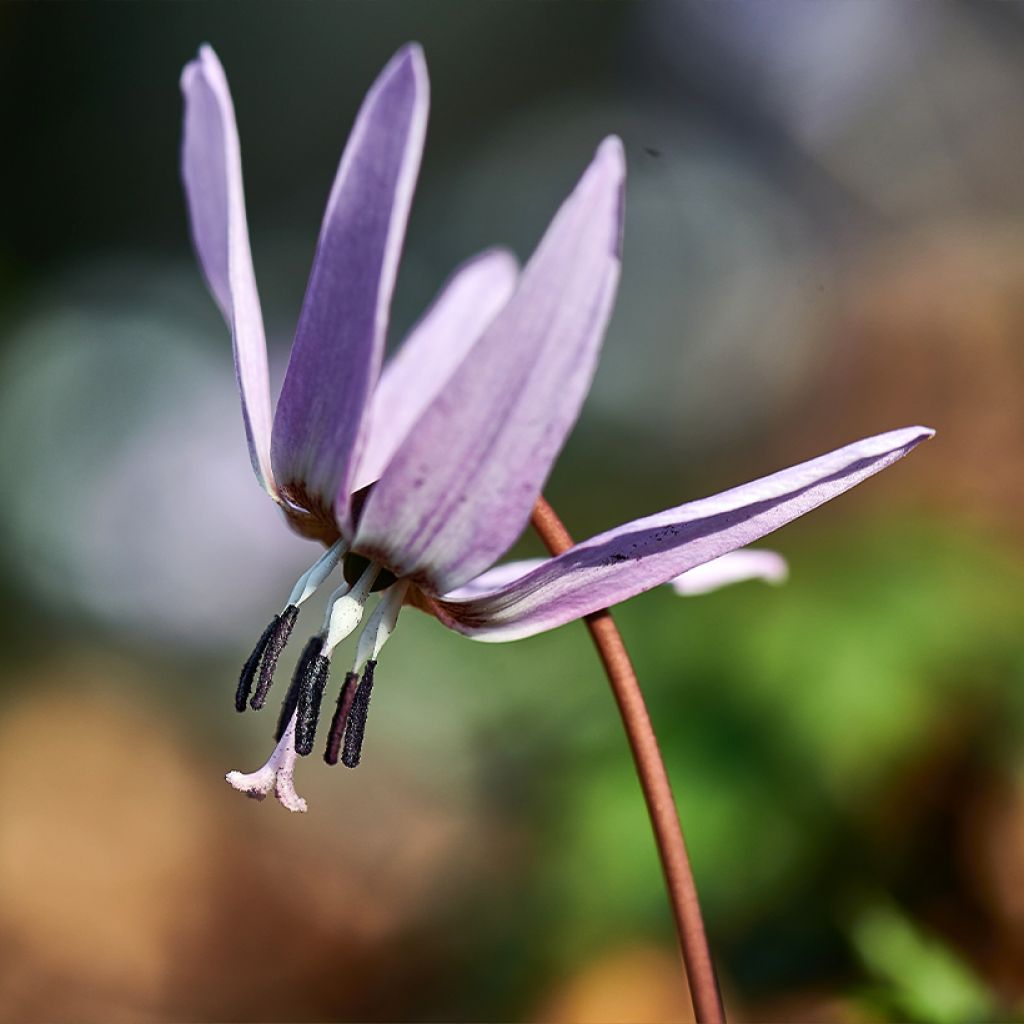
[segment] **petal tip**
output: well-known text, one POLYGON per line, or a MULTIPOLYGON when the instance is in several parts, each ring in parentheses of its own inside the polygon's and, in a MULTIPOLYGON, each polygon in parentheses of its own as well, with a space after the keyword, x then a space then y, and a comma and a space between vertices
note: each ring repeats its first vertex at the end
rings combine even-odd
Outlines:
POLYGON ((203 65, 201 48, 197 56, 188 61, 183 67, 180 75, 179 82, 182 93, 187 97, 193 86, 198 76, 201 76, 203 72, 202 63, 203 65))
POLYGON ((593 162, 594 167, 607 177, 612 185, 620 189, 623 187, 626 174, 626 160, 624 147, 620 138, 615 135, 610 135, 603 139, 597 148, 593 162))
POLYGON ((408 61, 413 61, 425 63, 424 51, 422 45, 418 42, 413 40, 405 44, 399 48, 395 55, 396 59, 408 61))
POLYGON ((790 571, 788 563, 782 555, 773 553, 775 556, 771 562, 766 562, 766 568, 763 578, 765 582, 779 587, 789 581, 790 571))
POLYGON ((519 274, 519 262, 514 252, 504 246, 491 246, 472 257, 463 264, 463 269, 473 268, 482 271, 489 271, 509 277, 514 280, 519 274))
POLYGON ((901 449, 904 455, 921 443, 930 439, 935 435, 935 431, 931 428, 919 425, 895 429, 867 438, 862 442, 858 442, 875 453, 893 452, 901 449))
POLYGON ((893 434, 902 435, 904 439, 903 444, 908 451, 925 441, 929 440, 935 436, 935 430, 929 427, 919 425, 910 427, 895 432, 893 434))
POLYGON ((207 73, 218 79, 223 78, 225 73, 221 62, 216 52, 211 45, 207 43, 202 43, 198 49, 196 61, 202 68, 207 73))
POLYGON ((615 134, 605 137, 599 145, 595 154, 594 163, 608 179, 609 185, 615 192, 615 202, 614 215, 616 227, 612 248, 612 256, 621 263, 623 245, 626 162, 624 147, 621 139, 615 134))
POLYGON ((392 57, 381 76, 381 80, 389 80, 400 75, 411 77, 413 89, 422 92, 429 88, 429 78, 424 50, 419 42, 409 42, 400 48, 392 57))
POLYGON ((211 45, 207 43, 203 43, 198 47, 196 56, 185 64, 180 77, 180 84, 183 92, 187 94, 197 80, 204 82, 209 88, 223 88, 226 84, 226 76, 220 61, 211 45))
POLYGON ((597 151, 598 156, 614 161, 624 169, 625 167, 625 155, 624 146, 620 137, 614 134, 610 134, 603 139, 599 145, 597 151))

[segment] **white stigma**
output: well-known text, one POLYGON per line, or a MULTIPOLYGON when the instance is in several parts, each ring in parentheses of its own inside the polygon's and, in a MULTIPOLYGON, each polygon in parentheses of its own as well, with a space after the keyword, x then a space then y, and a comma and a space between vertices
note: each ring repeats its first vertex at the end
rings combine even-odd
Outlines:
POLYGON ((331 598, 324 625, 325 638, 321 653, 325 657, 330 658, 333 650, 355 630, 361 621, 368 595, 381 569, 377 564, 371 563, 359 578, 355 584, 350 587, 346 584, 338 588, 331 598))
POLYGON ((333 571, 347 552, 344 540, 339 540, 329 547, 324 553, 307 571, 300 576, 293 589, 286 605, 299 606, 312 595, 333 571))
POLYGON ((262 768, 252 773, 228 772, 226 779, 232 787, 256 799, 264 799, 273 789, 277 798, 290 812, 306 812, 307 806, 306 801, 296 793, 294 786, 294 770, 297 757, 295 745, 296 714, 293 714, 281 738, 267 762, 262 768))
POLYGON ((399 580, 385 591, 359 636, 352 672, 360 673, 368 661, 378 659, 381 650, 394 631, 404 598, 409 585, 407 580, 399 580))

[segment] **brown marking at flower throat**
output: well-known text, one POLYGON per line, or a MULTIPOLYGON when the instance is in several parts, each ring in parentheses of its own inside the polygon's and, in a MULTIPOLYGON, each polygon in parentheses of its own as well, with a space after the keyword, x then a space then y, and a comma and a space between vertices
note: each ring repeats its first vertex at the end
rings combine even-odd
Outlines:
POLYGON ((305 538, 322 542, 325 546, 329 546, 339 539, 340 535, 333 510, 325 505, 321 499, 310 497, 304 483, 290 483, 280 487, 281 500, 279 504, 291 528, 305 538))

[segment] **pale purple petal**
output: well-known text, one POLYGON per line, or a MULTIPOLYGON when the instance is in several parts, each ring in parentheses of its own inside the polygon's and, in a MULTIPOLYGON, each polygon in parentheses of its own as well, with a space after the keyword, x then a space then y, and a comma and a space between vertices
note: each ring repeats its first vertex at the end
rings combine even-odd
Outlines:
MULTIPOLYGON (((726 554, 709 562, 695 567, 668 581, 668 585, 680 596, 694 596, 706 594, 736 583, 755 580, 778 584, 788 577, 788 565, 779 553, 762 549, 743 548, 726 554)), ((535 558, 503 563, 486 571, 462 586, 444 596, 444 600, 461 600, 493 594, 543 565, 547 559, 535 558)))
POLYGON ((264 328, 251 257, 245 209, 238 136, 231 97, 222 66, 210 46, 202 46, 196 59, 187 64, 180 79, 185 102, 182 151, 182 172, 194 245, 209 287, 230 328, 233 341, 235 367, 251 461, 261 485, 272 494, 275 490, 270 458, 272 422, 264 328))
POLYGON ((726 554, 691 569, 669 581, 669 585, 679 596, 691 596, 702 595, 733 584, 754 579, 776 584, 784 582, 788 575, 788 567, 784 558, 778 553, 762 549, 743 548, 726 554))
POLYGON ((493 567, 444 596, 445 600, 461 600, 493 593, 521 578, 544 564, 547 559, 535 558, 504 563, 493 567))
POLYGON ((552 464, 576 418, 590 384, 619 279, 624 157, 620 140, 611 137, 602 143, 592 164, 560 210, 525 269, 517 291, 412 430, 367 498, 353 546, 434 594, 447 592, 478 575, 509 547, 523 529, 552 464))
POLYGON ((490 322, 511 297, 517 281, 518 263, 507 250, 493 249, 480 254, 463 264, 452 274, 431 306, 412 330, 394 357, 385 366, 371 400, 364 447, 353 487, 354 492, 377 480, 419 417, 445 386, 490 322))
POLYGON ((624 525, 579 544, 498 591, 481 597, 460 601, 435 601, 435 612, 448 626, 480 640, 505 641, 534 635, 625 600, 762 537, 843 492, 898 460, 934 432, 927 428, 912 427, 864 439, 826 455, 703 500, 695 501, 624 525))
POLYGON ((405 229, 423 147, 428 105, 428 80, 421 48, 411 44, 398 52, 372 86, 357 117, 331 191, 274 424, 272 447, 274 470, 285 498, 298 494, 328 511, 336 509, 343 531, 347 522, 350 487, 358 456, 368 399, 379 373, 390 306, 405 229))
MULTIPOLYGON (((766 583, 782 583, 790 572, 784 558, 776 551, 767 551, 762 548, 741 548, 687 570, 665 584, 682 597, 693 597, 750 580, 762 580, 766 583)), ((546 562, 547 558, 524 558, 515 562, 506 562, 488 569, 443 597, 445 601, 459 601, 494 593, 523 578, 525 574, 539 568, 546 562)))

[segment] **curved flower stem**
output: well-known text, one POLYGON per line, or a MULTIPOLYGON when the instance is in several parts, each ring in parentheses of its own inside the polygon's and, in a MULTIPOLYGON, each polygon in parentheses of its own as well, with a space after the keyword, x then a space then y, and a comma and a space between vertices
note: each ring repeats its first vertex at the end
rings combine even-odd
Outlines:
MULTIPOLYGON (((609 611, 605 610, 586 616, 585 622, 606 671, 625 729, 651 820, 675 921, 697 1024, 724 1024, 725 1016, 703 923, 694 879, 671 787, 637 677, 621 636, 609 611)), ((572 538, 547 500, 540 495, 531 516, 532 525, 551 554, 556 556, 573 545, 572 538)))

